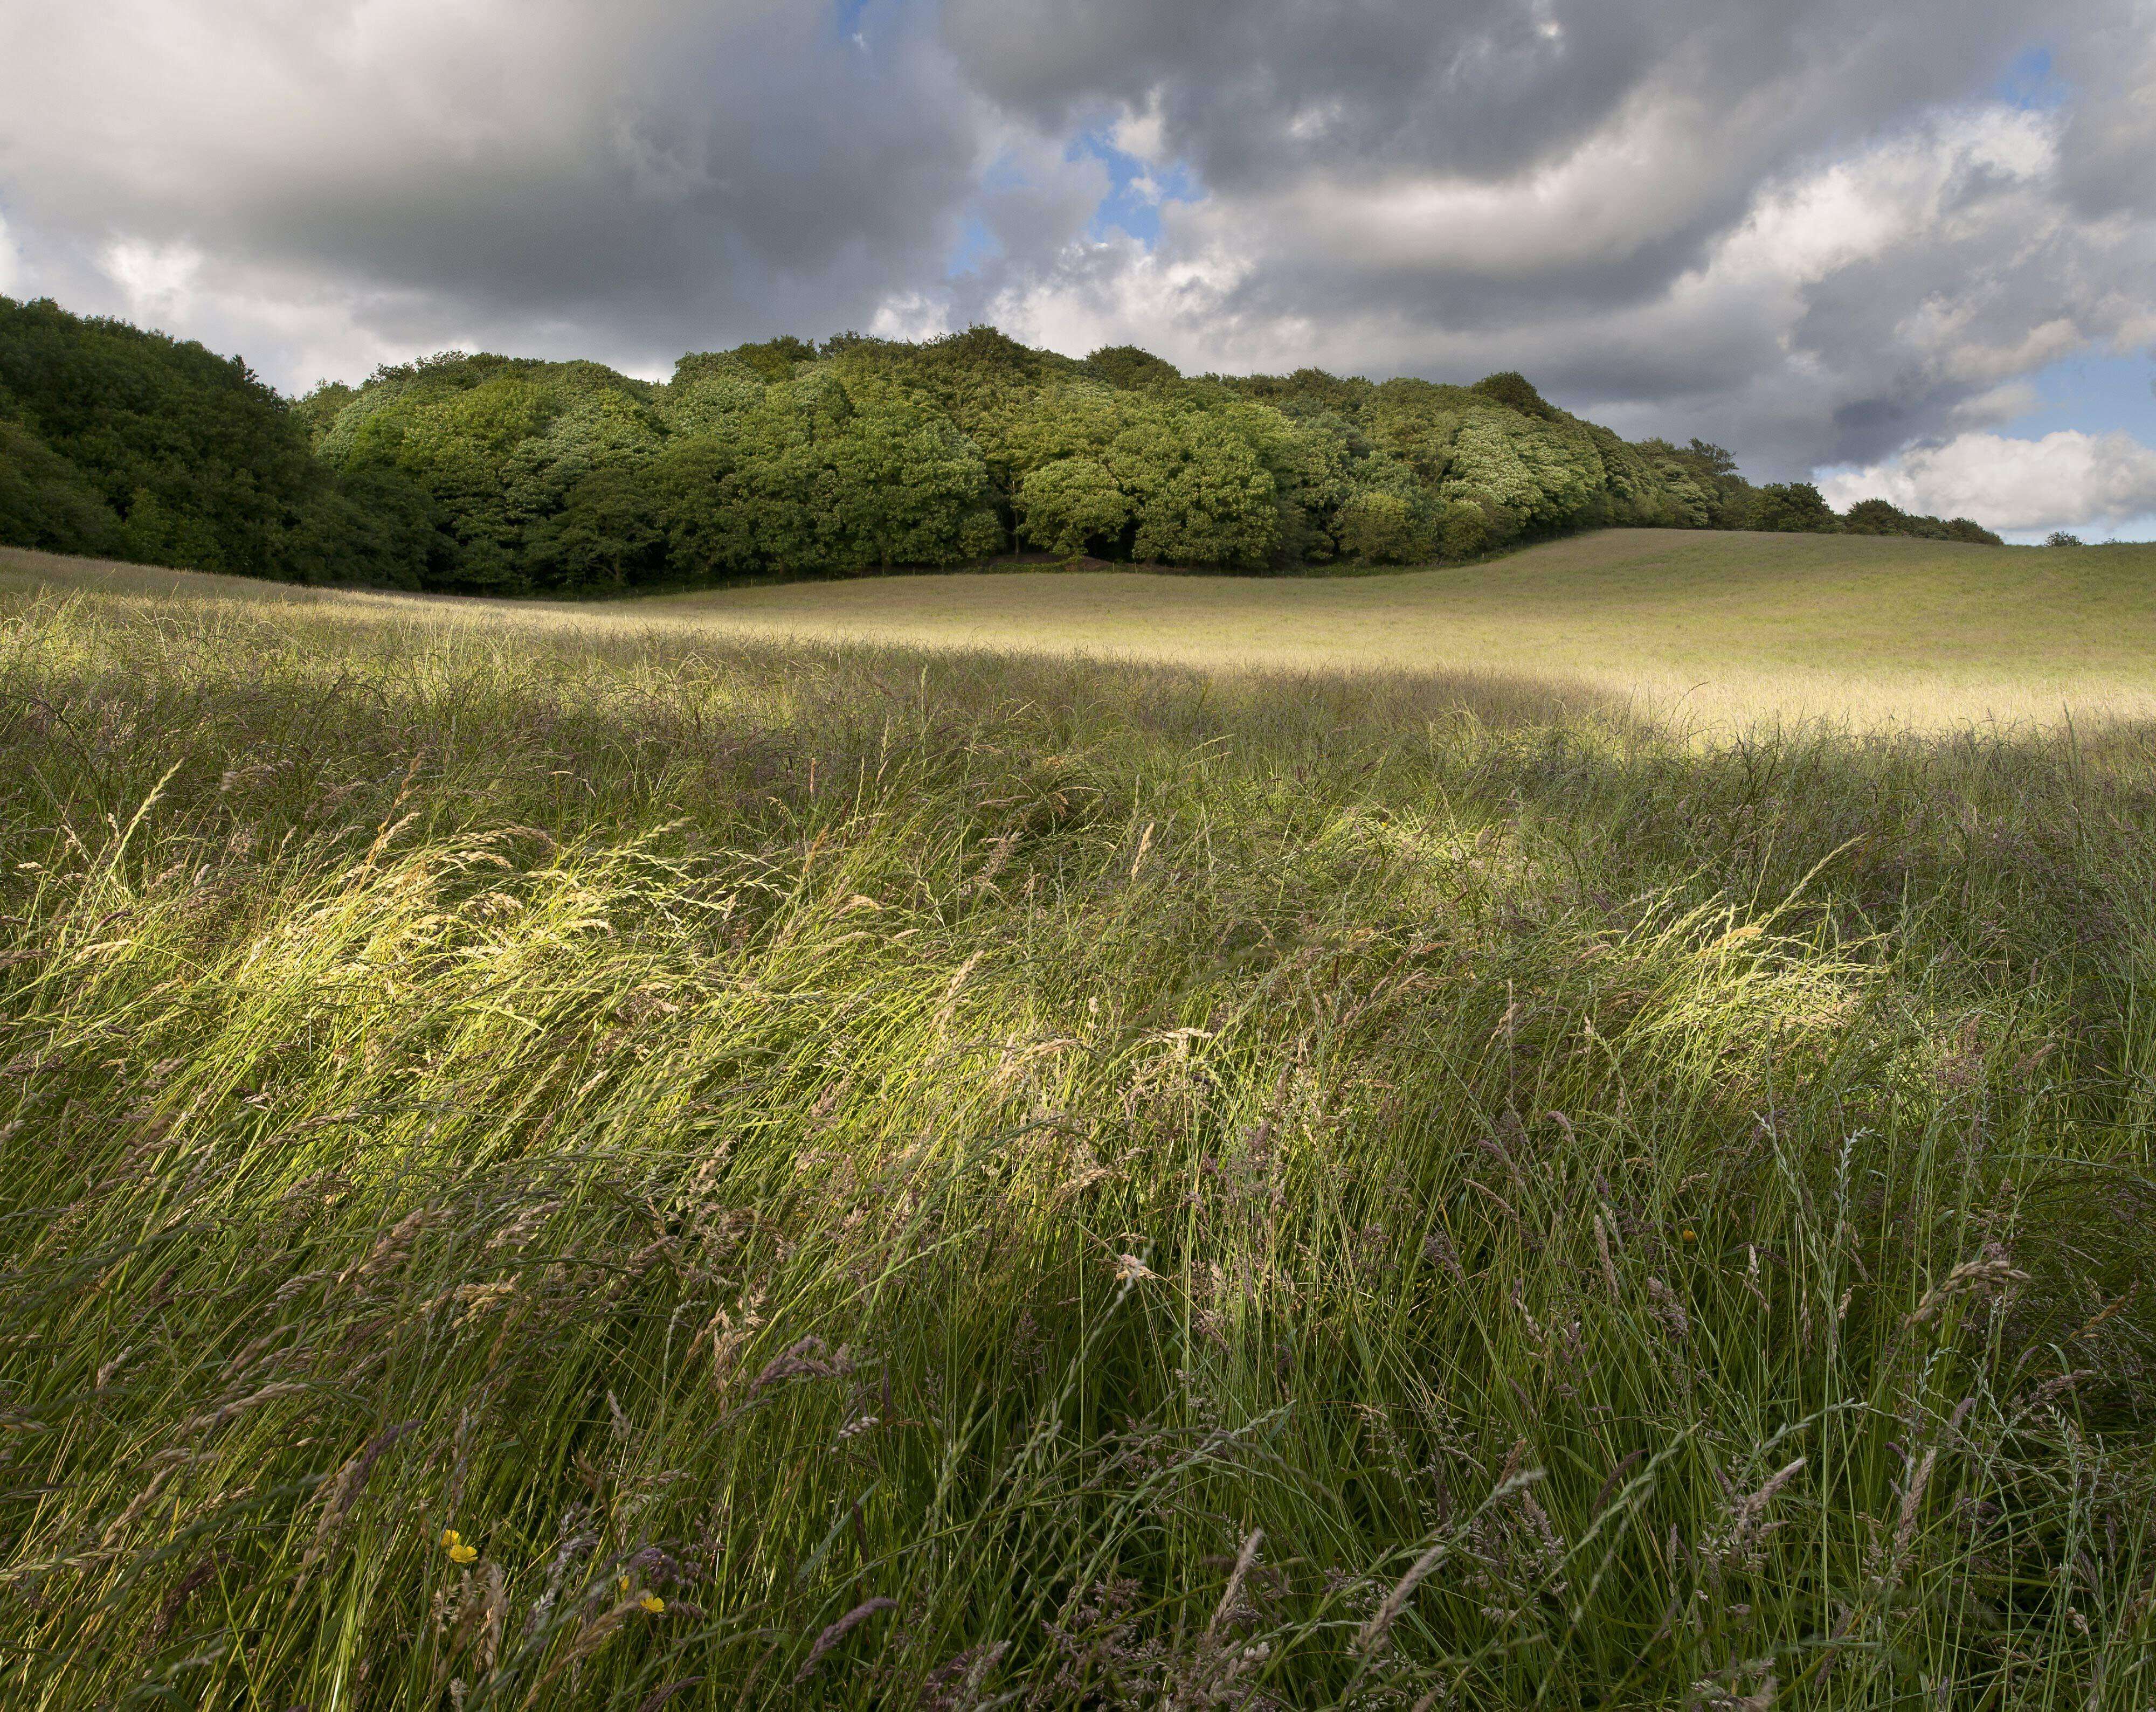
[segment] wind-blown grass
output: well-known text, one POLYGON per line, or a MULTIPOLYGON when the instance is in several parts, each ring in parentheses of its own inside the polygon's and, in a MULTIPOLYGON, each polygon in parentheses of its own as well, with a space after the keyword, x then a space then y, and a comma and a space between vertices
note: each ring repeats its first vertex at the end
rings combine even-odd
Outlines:
POLYGON ((2149 1134, 2156 1056, 2156 747, 2140 729, 1925 740, 1813 730, 1700 746, 1527 684, 1375 675, 1299 679, 429 618, 418 606, 10 594, 0 635, 0 1694, 22 1706, 1396 1705, 2140 1707, 2151 1698, 2149 1134))

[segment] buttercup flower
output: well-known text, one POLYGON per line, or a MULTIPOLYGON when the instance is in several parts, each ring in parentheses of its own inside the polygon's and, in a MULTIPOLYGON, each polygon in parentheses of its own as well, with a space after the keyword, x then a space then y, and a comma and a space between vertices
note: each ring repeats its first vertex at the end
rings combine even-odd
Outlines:
POLYGON ((475 1548, 465 1543, 458 1531, 453 1529, 444 1530, 441 1542, 453 1563, 459 1566, 467 1565, 476 1560, 478 1553, 475 1548))

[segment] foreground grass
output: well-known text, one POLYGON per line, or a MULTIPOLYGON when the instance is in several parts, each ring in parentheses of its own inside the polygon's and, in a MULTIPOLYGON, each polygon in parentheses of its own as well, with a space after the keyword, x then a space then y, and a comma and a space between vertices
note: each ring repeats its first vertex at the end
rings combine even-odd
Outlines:
POLYGON ((450 619, 394 602, 157 595, 0 596, 0 1699, 19 1706, 2145 1706, 2152 1694, 2150 1120, 2156 1065, 2156 743, 2146 731, 1676 742, 1534 686, 1429 678, 1279 679, 711 639, 694 631, 450 619))

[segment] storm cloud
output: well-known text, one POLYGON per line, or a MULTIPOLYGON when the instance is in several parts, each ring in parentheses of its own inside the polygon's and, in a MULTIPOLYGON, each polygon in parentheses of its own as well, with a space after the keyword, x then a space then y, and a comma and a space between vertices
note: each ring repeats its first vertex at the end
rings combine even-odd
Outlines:
MULTIPOLYGON (((2062 0, 2043 12, 1994 0, 1178 0, 620 1, 354 0, 300 8, 261 0, 105 0, 76 8, 22 8, 0 28, 0 289, 136 317, 241 351, 287 387, 449 345, 593 356, 654 374, 685 350, 855 327, 916 336, 982 320, 1067 351, 1128 340, 1195 369, 1326 367, 1455 379, 1519 367, 1560 401, 1631 433, 1700 433, 1732 446, 1756 475, 1865 477, 1915 503, 1951 488, 1983 516, 1984 459, 2061 468, 2059 432, 2085 435, 2090 468, 2135 469, 2146 427, 2056 417, 2045 382, 2068 358, 2148 365, 2156 316, 2156 3, 2062 0)), ((2092 477, 2075 491, 2112 496, 2139 488, 2092 477)))

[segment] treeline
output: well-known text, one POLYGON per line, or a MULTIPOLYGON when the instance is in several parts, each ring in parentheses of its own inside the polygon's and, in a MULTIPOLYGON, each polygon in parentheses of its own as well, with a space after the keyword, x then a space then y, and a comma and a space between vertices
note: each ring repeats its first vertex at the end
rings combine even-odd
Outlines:
POLYGON ((1845 514, 1836 515, 1815 484, 1808 483, 1752 484, 1738 473, 1734 459, 1723 449, 1696 438, 1681 449, 1658 438, 1639 443, 1639 449, 1660 466, 1681 468, 1707 499, 1707 510, 1697 526, 1726 530, 1897 536, 1992 546, 2004 545, 2000 536, 1964 516, 1950 520, 1905 512, 1881 498, 1857 502, 1845 514))
POLYGON ((1081 361, 1023 346, 987 327, 919 345, 844 335, 819 346, 792 338, 684 357, 667 383, 639 382, 599 365, 451 354, 379 371, 358 389, 331 384, 288 404, 235 360, 118 323, 0 299, 0 540, 244 574, 507 594, 581 592, 960 565, 1019 550, 1239 572, 1464 560, 1584 528, 1633 525, 1905 533, 1996 541, 1967 520, 1911 518, 1874 500, 1838 519, 1810 484, 1753 486, 1717 447, 1630 442, 1548 404, 1521 376, 1501 373, 1470 387, 1341 378, 1309 369, 1286 377, 1191 377, 1135 347, 1104 349, 1081 361))
POLYGON ((312 454, 308 432, 291 405, 234 358, 111 320, 75 317, 48 301, 18 303, 0 296, 0 543, 211 571, 296 580, 413 584, 429 558, 434 517, 426 496, 403 478, 333 470, 312 454))

